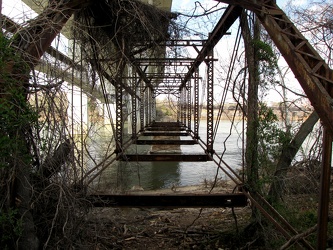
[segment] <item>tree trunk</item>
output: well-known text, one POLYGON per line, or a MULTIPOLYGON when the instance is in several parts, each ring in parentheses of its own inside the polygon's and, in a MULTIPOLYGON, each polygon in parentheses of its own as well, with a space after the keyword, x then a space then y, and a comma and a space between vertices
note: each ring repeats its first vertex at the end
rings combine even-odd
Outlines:
MULTIPOLYGON (((48 7, 39 15, 34 19, 30 21, 26 27, 14 35, 15 39, 12 43, 12 47, 20 53, 22 61, 26 63, 29 67, 32 70, 46 50, 51 44, 54 39, 59 33, 70 17, 77 9, 81 8, 91 1, 81 0, 70 0, 68 1, 50 1, 48 7)), ((16 157, 13 161, 12 167, 15 172, 14 187, 11 191, 11 195, 8 199, 15 198, 15 205, 11 201, 10 206, 15 206, 14 209, 17 208, 22 224, 22 233, 17 246, 18 249, 39 249, 39 241, 36 232, 32 214, 31 201, 33 187, 30 180, 31 168, 32 167, 22 162, 25 157, 31 153, 29 139, 25 132, 19 127, 15 133, 18 137, 18 139, 24 142, 24 146, 18 150, 16 157)), ((12 76, 17 81, 17 91, 26 97, 28 92, 27 85, 28 73, 17 79, 16 72, 12 71, 6 73, 12 76)), ((21 107, 13 105, 13 109, 19 110, 18 115, 21 115, 21 107)), ((7 79, 0 79, 1 83, 7 79)), ((10 63, 11 58, 8 58, 8 63, 10 63)))
POLYGON ((247 117, 246 145, 245 159, 246 163, 247 184, 252 191, 258 191, 259 174, 258 171, 258 113, 258 96, 259 74, 259 64, 256 49, 252 42, 256 39, 259 39, 260 35, 260 27, 258 21, 255 19, 253 26, 254 27, 253 34, 253 38, 251 34, 250 25, 248 21, 246 12, 244 11, 241 17, 241 27, 245 48, 245 52, 249 74, 248 86, 247 117))
POLYGON ((319 119, 319 117, 315 110, 301 126, 299 130, 292 140, 289 144, 284 146, 277 164, 276 169, 274 176, 274 179, 270 187, 269 194, 269 198, 272 203, 279 201, 282 195, 284 187, 284 180, 291 163, 304 141, 312 130, 315 125, 319 119))

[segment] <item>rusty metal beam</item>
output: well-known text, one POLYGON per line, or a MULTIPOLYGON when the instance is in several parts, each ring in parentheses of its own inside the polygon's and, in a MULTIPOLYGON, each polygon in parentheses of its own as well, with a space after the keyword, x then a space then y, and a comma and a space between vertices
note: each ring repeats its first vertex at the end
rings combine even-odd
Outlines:
POLYGON ((135 141, 135 144, 140 145, 192 145, 199 144, 194 140, 173 140, 169 139, 157 140, 156 139, 152 140, 146 140, 140 139, 135 141))
POLYGON ((219 2, 234 4, 238 4, 243 7, 253 10, 280 51, 296 77, 319 116, 327 128, 333 131, 333 72, 324 60, 316 51, 303 35, 302 35, 281 9, 272 1, 265 2, 265 4, 261 1, 243 1, 219 0, 219 2), (252 3, 255 8, 249 7, 252 3))
MULTIPOLYGON (((194 98, 193 112, 194 128, 194 136, 195 138, 199 138, 199 80, 196 78, 194 78, 194 92, 193 90, 194 98)), ((195 74, 195 76, 198 76, 199 74, 199 69, 196 69, 195 74)))
POLYGON ((148 131, 181 131, 186 130, 186 127, 146 127, 145 130, 148 131))
POLYGON ((143 132, 142 135, 145 136, 189 136, 189 133, 187 132, 143 132))
POLYGON ((208 194, 210 195, 197 194, 185 195, 187 194, 177 195, 90 195, 89 199, 95 207, 173 207, 177 208, 182 207, 202 208, 204 207, 208 208, 233 207, 243 207, 247 206, 247 197, 243 194, 236 193, 234 194, 208 194))
POLYGON ((182 126, 182 124, 178 122, 155 122, 150 125, 152 127, 171 127, 182 126))
POLYGON ((119 160, 128 161, 142 162, 161 161, 168 161, 175 162, 173 161, 180 162, 202 162, 211 161, 210 157, 205 154, 192 154, 194 155, 186 154, 136 154, 126 154, 119 160))
MULTIPOLYGON (((207 63, 207 115, 207 153, 213 154, 214 152, 213 146, 214 144, 213 126, 214 120, 214 77, 213 72, 214 70, 213 61, 208 60, 207 63)), ((214 57, 213 56, 213 51, 212 51, 208 54, 208 58, 214 57)))
POLYGON ((144 91, 145 87, 144 89, 144 84, 142 80, 140 80, 140 87, 139 85, 140 91, 140 112, 139 110, 140 116, 140 130, 142 131, 144 130, 145 122, 144 124, 145 119, 144 118, 145 114, 144 110, 145 112, 144 105, 145 105, 144 100, 144 91))
POLYGON ((189 81, 192 77, 192 76, 199 67, 200 65, 205 59, 208 54, 225 34, 227 34, 227 31, 236 20, 241 15, 242 9, 240 6, 235 6, 229 5, 225 11, 221 18, 211 33, 207 41, 199 53, 195 61, 189 70, 186 76, 183 80, 181 86, 180 84, 180 89, 186 85, 187 81, 189 81))

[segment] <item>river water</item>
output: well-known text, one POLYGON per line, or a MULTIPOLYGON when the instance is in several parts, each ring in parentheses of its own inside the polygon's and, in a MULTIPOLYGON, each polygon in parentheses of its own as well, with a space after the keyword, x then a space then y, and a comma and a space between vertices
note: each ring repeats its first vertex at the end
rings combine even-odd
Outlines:
MULTIPOLYGON (((167 188, 202 184, 205 181, 214 181, 216 174, 219 178, 226 179, 225 174, 220 170, 218 171, 217 165, 211 161, 206 162, 117 162, 109 166, 103 173, 93 184, 96 189, 105 191, 124 190, 128 190, 134 187, 141 187, 145 190, 153 190, 167 188)), ((233 125, 228 121, 221 121, 216 136, 214 144, 214 149, 218 155, 223 155, 223 160, 234 169, 240 169, 242 164, 242 140, 241 136, 242 128, 242 123, 238 122, 233 125)), ((97 161, 104 156, 103 150, 108 144, 108 135, 100 138, 90 154, 97 154, 97 161)), ((198 145, 182 145, 181 148, 183 154, 203 154, 204 150, 198 145)), ((152 147, 148 145, 132 145, 128 152, 133 153, 137 152, 141 153, 148 152, 152 147)), ((200 121, 199 134, 202 140, 206 142, 206 121, 200 121)))

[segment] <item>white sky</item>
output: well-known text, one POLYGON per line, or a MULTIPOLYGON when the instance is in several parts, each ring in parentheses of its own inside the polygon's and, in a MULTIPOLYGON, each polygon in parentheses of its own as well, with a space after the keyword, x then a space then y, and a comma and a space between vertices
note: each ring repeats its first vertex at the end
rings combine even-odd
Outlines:
MULTIPOLYGON (((3 0, 2 13, 10 17, 16 21, 16 22, 21 23, 30 19, 36 16, 36 14, 20 0, 3 0)), ((186 12, 194 9, 196 0, 173 0, 172 11, 180 12, 186 10, 186 12)), ((220 46, 219 51, 219 55, 228 55, 228 47, 233 45, 233 41, 224 41, 222 46, 220 46), (227 47, 226 44, 229 44, 227 47)), ((218 1, 210 0, 202 0, 198 2, 200 2, 202 6, 207 7, 216 5, 218 1)), ((277 4, 283 9, 287 2, 287 0, 277 0, 277 4)), ((292 3, 299 5, 306 3, 307 0, 299 0, 292 3)), ((293 75, 288 77, 291 82, 295 81, 293 75)), ((232 33, 233 34, 237 33, 237 28, 233 28, 232 33)), ((273 98, 274 102, 277 97, 276 94, 273 98)), ((300 89, 300 87, 297 88, 300 89)))

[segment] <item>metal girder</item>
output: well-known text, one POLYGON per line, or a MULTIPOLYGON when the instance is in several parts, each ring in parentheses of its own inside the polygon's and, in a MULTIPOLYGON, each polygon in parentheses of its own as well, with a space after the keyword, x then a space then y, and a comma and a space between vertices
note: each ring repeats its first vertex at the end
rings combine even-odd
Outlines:
POLYGON ((191 129, 191 118, 192 114, 191 110, 192 108, 192 104, 191 99, 192 101, 191 90, 191 81, 188 81, 187 90, 187 95, 188 93, 187 98, 187 126, 190 131, 191 129))
POLYGON ((189 136, 189 133, 187 132, 143 132, 142 135, 145 136, 189 136))
POLYGON ((181 131, 186 130, 186 127, 146 127, 145 130, 148 131, 181 131))
POLYGON ((144 94, 145 92, 144 97, 145 95, 144 100, 144 107, 145 113, 144 111, 145 115, 145 125, 148 125, 149 123, 149 118, 150 120, 149 115, 149 89, 146 88, 144 94))
POLYGON ((135 141, 135 144, 140 145, 193 145, 198 144, 197 141, 193 140, 173 140, 167 139, 159 140, 155 139, 151 140, 146 140, 140 139, 135 141))
POLYGON ((156 96, 162 94, 170 94, 175 95, 179 94, 179 91, 175 90, 158 90, 160 91, 156 91, 156 96))
POLYGON ((180 89, 192 78, 192 76, 196 70, 205 59, 208 54, 225 34, 227 34, 227 31, 236 20, 241 15, 242 9, 242 7, 229 5, 227 8, 219 21, 212 32, 211 32, 209 37, 207 41, 199 53, 195 61, 189 70, 182 82, 180 89))
MULTIPOLYGON (((213 154, 214 153, 213 146, 214 139, 213 135, 214 107, 214 91, 213 93, 214 87, 214 79, 213 70, 214 68, 213 61, 209 60, 207 60, 207 153, 213 154)), ((212 50, 210 54, 209 52, 208 58, 213 56, 213 52, 212 50)))
POLYGON ((244 1, 224 0, 218 2, 223 2, 233 4, 237 4, 255 12, 264 27, 284 57, 318 114, 323 123, 333 132, 333 72, 325 62, 302 34, 298 30, 281 9, 273 1, 269 1, 262 4, 264 2, 244 1))
MULTIPOLYGON (((330 173, 327 167, 330 165, 332 154, 333 111, 333 72, 317 52, 289 19, 281 9, 276 5, 275 1, 261 1, 235 0, 219 1, 221 2, 239 5, 254 12, 287 62, 308 97, 323 123, 325 128, 323 163, 321 186, 321 198, 318 209, 318 220, 317 249, 323 249, 326 247, 327 229, 328 204, 327 199, 329 191, 329 179, 330 173)), ((303 243, 308 247, 308 243, 303 239, 303 243)), ((292 229, 293 234, 297 233, 292 229)))
POLYGON ((145 116, 144 107, 145 103, 143 102, 145 102, 144 97, 144 90, 145 90, 143 81, 141 79, 140 81, 140 100, 141 98, 140 105, 140 130, 143 131, 144 129, 144 114, 145 116))
POLYGON ((232 194, 211 194, 207 195, 203 194, 193 194, 185 195, 187 194, 177 195, 164 194, 162 195, 129 195, 131 194, 123 195, 90 195, 89 199, 95 207, 178 207, 195 207, 199 208, 204 207, 215 207, 219 208, 224 207, 243 207, 247 206, 247 197, 243 194, 237 193, 232 194))
POLYGON ((152 121, 153 123, 156 119, 156 91, 152 90, 152 121))
POLYGON ((180 93, 181 99, 181 123, 184 124, 185 124, 186 118, 186 111, 185 96, 186 96, 185 92, 185 88, 182 88, 180 93))
POLYGON ((127 57, 128 59, 128 61, 133 67, 136 71, 138 75, 146 84, 148 86, 151 88, 153 88, 153 87, 150 80, 147 78, 146 74, 141 68, 135 61, 135 58, 133 57, 127 57))
MULTIPOLYGON (((137 101, 135 97, 133 96, 131 96, 132 108, 132 138, 136 138, 137 134, 137 101)), ((132 88, 135 89, 136 89, 136 78, 134 78, 132 82, 132 88)), ((135 76, 136 76, 135 72, 134 75, 135 76)))
POLYGON ((181 94, 178 95, 177 106, 177 121, 180 122, 181 122, 181 94))
POLYGON ((206 42, 206 40, 188 40, 182 39, 184 40, 170 40, 166 41, 165 46, 175 47, 188 46, 204 46, 204 45, 206 42))
POLYGON ((172 126, 170 127, 182 126, 182 124, 178 122, 155 122, 153 123, 149 126, 154 127, 168 127, 172 126))
POLYGON ((149 112, 148 116, 149 114, 148 124, 151 124, 153 120, 152 119, 153 116, 152 111, 153 111, 152 108, 152 98, 153 92, 152 94, 152 89, 148 88, 149 95, 148 102, 148 108, 149 112))
POLYGON ((123 105, 123 100, 122 85, 121 78, 119 78, 115 81, 115 85, 116 105, 116 133, 115 137, 116 143, 116 153, 120 153, 122 151, 123 141, 123 111, 122 113, 123 105))
POLYGON ((208 155, 204 154, 197 154, 193 155, 187 154, 139 154, 124 154, 120 160, 127 161, 143 162, 160 161, 168 161, 175 162, 173 161, 180 162, 199 162, 199 161, 203 162, 210 161, 211 159, 208 155))
MULTIPOLYGON (((193 109, 194 129, 194 137, 197 138, 199 137, 199 79, 196 77, 194 79, 194 105, 193 109)), ((197 76, 199 75, 199 69, 196 69, 195 72, 195 76, 197 76)))

